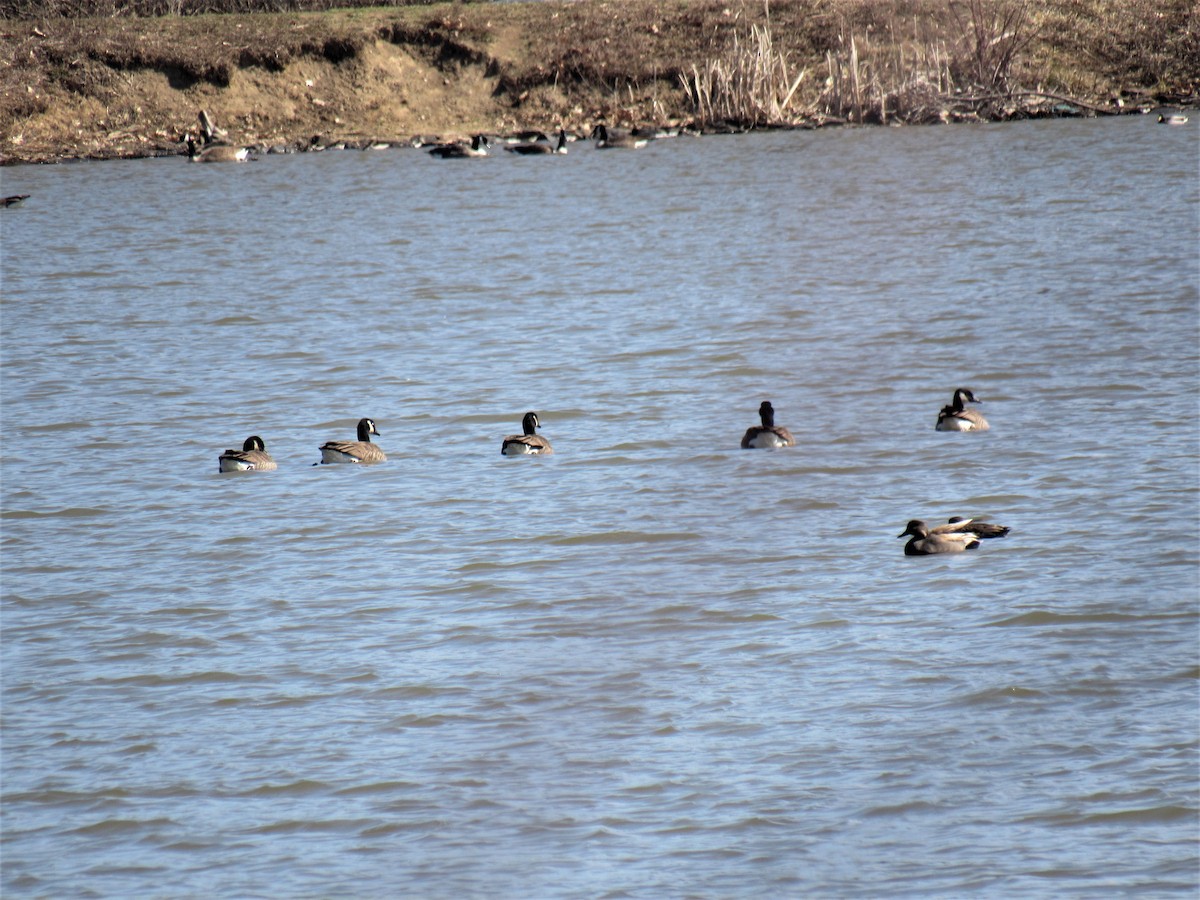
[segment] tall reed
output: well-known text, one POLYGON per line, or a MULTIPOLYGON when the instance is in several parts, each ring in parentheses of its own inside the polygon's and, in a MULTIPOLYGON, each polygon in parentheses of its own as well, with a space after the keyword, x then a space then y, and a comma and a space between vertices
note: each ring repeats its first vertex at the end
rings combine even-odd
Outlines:
POLYGON ((692 65, 690 74, 680 73, 680 81, 691 99, 698 122, 703 125, 718 122, 734 123, 745 126, 784 124, 796 118, 788 114, 789 107, 806 73, 803 69, 793 76, 785 53, 776 50, 770 23, 768 2, 766 23, 752 25, 749 34, 744 37, 735 34, 732 47, 723 57, 710 60, 702 66, 692 65))

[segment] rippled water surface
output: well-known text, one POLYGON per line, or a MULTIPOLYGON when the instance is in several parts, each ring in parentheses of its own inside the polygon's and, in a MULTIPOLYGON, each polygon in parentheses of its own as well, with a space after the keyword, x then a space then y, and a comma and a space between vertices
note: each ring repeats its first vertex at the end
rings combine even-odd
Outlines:
POLYGON ((438 161, 411 149, 268 157, 244 166, 194 166, 175 159, 5 169, 4 191, 34 196, 0 215, 3 259, 3 889, 5 896, 671 897, 1136 893, 1193 896, 1200 886, 1198 764, 1200 628, 1197 128, 1159 128, 1147 118, 969 127, 802 132, 663 141, 631 154, 575 145, 567 157, 438 161), (979 515, 1013 530, 970 554, 909 559, 896 537, 908 520, 979 515), (351 438, 360 416, 375 418, 390 460, 376 467, 312 466, 325 439, 351 438), (974 389, 993 428, 985 434, 936 434, 933 417, 958 385, 974 389), (274 473, 218 475, 217 454, 259 433, 280 464, 274 473), (763 398, 798 438, 792 450, 738 450, 763 398), (542 459, 502 459, 499 443, 534 409, 557 453, 542 459))

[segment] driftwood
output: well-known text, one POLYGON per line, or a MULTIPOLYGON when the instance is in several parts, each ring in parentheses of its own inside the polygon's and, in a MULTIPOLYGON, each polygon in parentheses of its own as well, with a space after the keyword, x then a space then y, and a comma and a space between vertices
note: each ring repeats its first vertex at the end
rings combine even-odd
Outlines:
POLYGON ((1005 93, 957 96, 948 96, 944 98, 947 103, 977 103, 1012 100, 1022 97, 1042 97, 1092 111, 1100 115, 1117 115, 1121 111, 1106 107, 1092 104, 1064 95, 1048 92, 1023 90, 1005 93))

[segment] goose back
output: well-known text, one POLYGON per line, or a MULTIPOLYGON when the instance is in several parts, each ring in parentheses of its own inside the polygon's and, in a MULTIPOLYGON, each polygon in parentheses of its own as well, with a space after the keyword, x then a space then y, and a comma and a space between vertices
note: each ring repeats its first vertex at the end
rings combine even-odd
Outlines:
POLYGON ((975 410, 966 408, 965 404, 983 402, 976 398, 971 390, 959 387, 954 393, 951 403, 943 407, 938 415, 935 430, 945 432, 987 431, 990 427, 984 416, 975 410))
POLYGON ((277 468, 277 464, 266 450, 264 441, 261 437, 255 435, 247 438, 241 450, 228 449, 219 456, 219 472, 254 471, 269 471, 277 468))
POLYGON ((540 426, 540 420, 536 413, 531 411, 525 414, 522 421, 523 433, 506 436, 502 442, 501 454, 505 456, 540 455, 548 455, 553 453, 552 446, 546 438, 536 433, 536 429, 540 426))
POLYGON ((794 437, 787 428, 775 425, 774 420, 774 410, 772 404, 768 401, 763 401, 759 409, 760 425, 750 427, 743 436, 741 443, 743 449, 753 449, 788 447, 795 445, 794 437))
POLYGON ((328 441, 320 447, 321 463, 375 463, 384 461, 388 458, 378 445, 371 443, 370 435, 381 436, 374 421, 369 418, 362 418, 357 425, 357 441, 328 441))

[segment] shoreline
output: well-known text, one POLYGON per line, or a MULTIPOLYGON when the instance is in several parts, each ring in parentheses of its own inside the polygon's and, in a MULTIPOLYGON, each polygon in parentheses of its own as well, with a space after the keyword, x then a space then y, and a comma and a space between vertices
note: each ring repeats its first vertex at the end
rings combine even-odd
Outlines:
POLYGON ((967 70, 971 48, 945 18, 949 0, 922 0, 902 19, 886 0, 775 0, 769 5, 726 5, 706 0, 595 0, 585 3, 546 0, 536 3, 461 3, 284 14, 258 13, 155 18, 0 20, 0 133, 0 165, 176 155, 204 109, 232 143, 262 152, 458 140, 475 133, 510 135, 529 129, 587 134, 598 121, 619 127, 682 126, 702 133, 865 124, 923 124, 1140 113, 1200 105, 1200 13, 1179 0, 1153 5, 1163 37, 1152 54, 1143 50, 1147 0, 1088 0, 1091 16, 1080 16, 1077 2, 1058 0, 1040 5, 1037 18, 991 41, 1011 41, 1002 76, 989 86, 967 70))

